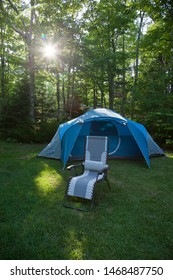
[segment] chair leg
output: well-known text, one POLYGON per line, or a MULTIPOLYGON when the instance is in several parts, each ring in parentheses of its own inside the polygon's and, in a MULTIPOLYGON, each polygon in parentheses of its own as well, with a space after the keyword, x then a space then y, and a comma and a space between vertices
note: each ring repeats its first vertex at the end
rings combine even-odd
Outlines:
MULTIPOLYGON (((85 206, 87 207, 83 207, 84 205, 82 201, 81 202, 79 197, 78 199, 80 200, 76 201, 70 201, 70 199, 68 195, 66 194, 64 198, 63 205, 64 207, 77 210, 79 211, 83 211, 85 212, 90 211, 93 207, 94 203, 94 199, 93 197, 91 201, 90 199, 90 205, 87 206, 89 207, 85 206), (76 204, 81 204, 80 206, 76 204)), ((72 198, 74 198, 73 196, 72 198)))
POLYGON ((99 192, 98 194, 98 198, 97 201, 99 205, 99 203, 102 189, 102 187, 104 180, 106 181, 109 189, 110 191, 111 189, 109 182, 107 178, 107 173, 104 178, 105 179, 103 179, 99 182, 97 183, 100 184, 99 192))
POLYGON ((98 204, 99 204, 101 193, 103 181, 103 179, 100 183, 99 193, 98 196, 98 200, 97 198, 98 204))
POLYGON ((105 179, 108 185, 109 190, 111 190, 111 188, 108 180, 107 177, 105 179))

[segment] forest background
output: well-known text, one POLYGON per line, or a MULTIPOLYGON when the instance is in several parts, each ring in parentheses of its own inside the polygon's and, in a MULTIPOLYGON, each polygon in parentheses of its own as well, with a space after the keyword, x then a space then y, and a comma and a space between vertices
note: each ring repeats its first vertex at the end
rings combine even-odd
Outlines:
POLYGON ((144 124, 156 142, 164 148, 168 149, 173 148, 173 8, 171 0, 143 0, 139 1, 131 0, 70 0, 0 0, 0 139, 7 141, 32 142, 46 142, 51 139, 60 123, 79 115, 92 108, 103 107, 112 109, 126 117, 144 124))

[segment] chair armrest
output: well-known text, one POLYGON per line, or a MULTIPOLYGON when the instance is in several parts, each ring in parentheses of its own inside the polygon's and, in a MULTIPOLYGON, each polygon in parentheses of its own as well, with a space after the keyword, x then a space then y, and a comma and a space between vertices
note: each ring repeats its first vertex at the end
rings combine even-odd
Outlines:
POLYGON ((102 173, 107 171, 109 168, 109 167, 110 166, 106 165, 101 169, 99 170, 99 174, 103 174, 102 173))
POLYGON ((109 166, 107 165, 105 165, 104 168, 100 169, 97 174, 96 182, 100 181, 99 180, 99 175, 105 174, 104 175, 103 179, 104 178, 107 178, 107 172, 109 168, 109 166))
POLYGON ((80 164, 71 165, 67 167, 68 172, 69 171, 73 169, 77 168, 84 165, 82 164, 84 163, 80 163, 80 164))
POLYGON ((72 177, 72 175, 75 175, 75 176, 79 174, 76 172, 76 169, 80 167, 84 167, 84 164, 82 163, 80 163, 78 164, 71 165, 67 167, 67 170, 70 171, 72 177), (74 171, 74 174, 73 173, 74 171))

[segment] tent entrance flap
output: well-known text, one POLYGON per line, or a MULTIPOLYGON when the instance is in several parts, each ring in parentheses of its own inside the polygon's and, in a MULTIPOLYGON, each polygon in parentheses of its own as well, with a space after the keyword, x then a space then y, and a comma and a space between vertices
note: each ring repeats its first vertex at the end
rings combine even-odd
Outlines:
POLYGON ((127 125, 138 146, 141 151, 142 154, 145 159, 148 166, 150 169, 150 160, 148 152, 148 146, 145 135, 146 133, 146 132, 145 128, 141 125, 137 123, 132 122, 134 121, 129 121, 127 125))
POLYGON ((63 167, 64 169, 68 160, 72 150, 77 138, 82 127, 82 123, 76 123, 75 125, 70 127, 65 133, 62 140, 62 151, 61 158, 63 162, 63 167))

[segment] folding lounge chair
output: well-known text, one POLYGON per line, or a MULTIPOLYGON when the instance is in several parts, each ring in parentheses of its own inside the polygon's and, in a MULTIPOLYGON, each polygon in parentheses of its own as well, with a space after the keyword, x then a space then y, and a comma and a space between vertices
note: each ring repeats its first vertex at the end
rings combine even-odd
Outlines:
POLYGON ((81 164, 69 166, 67 169, 72 172, 75 171, 75 177, 71 176, 67 187, 64 199, 64 206, 67 207, 85 211, 89 210, 93 207, 96 184, 100 182, 99 200, 100 198, 100 193, 103 181, 105 180, 107 183, 110 190, 110 186, 107 177, 107 173, 108 169, 107 160, 108 138, 99 136, 87 136, 86 138, 85 157, 85 161, 81 164), (81 199, 85 201, 90 201, 90 208, 83 208, 82 206, 74 207, 75 203, 68 203, 72 201, 76 201, 76 199, 81 201, 81 199), (83 167, 83 173, 80 175, 76 175, 76 168, 82 165, 83 167))

